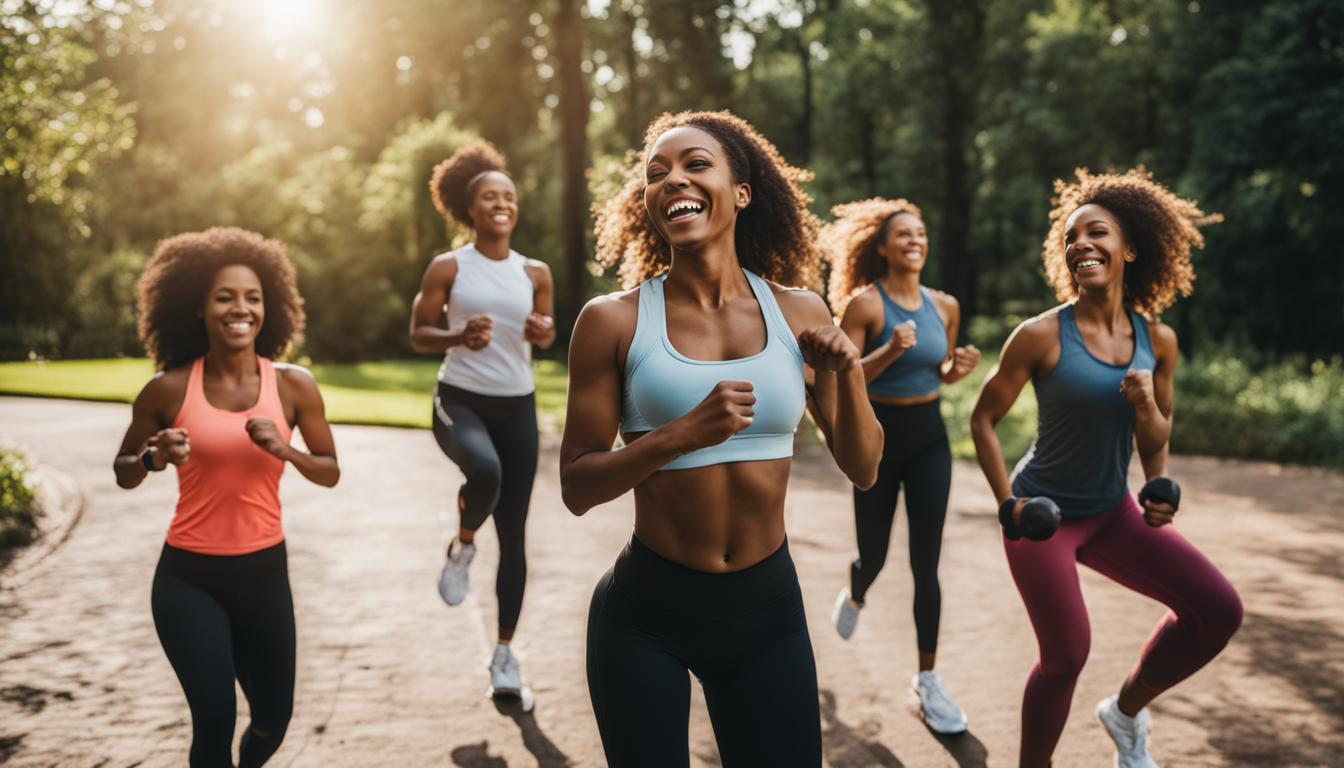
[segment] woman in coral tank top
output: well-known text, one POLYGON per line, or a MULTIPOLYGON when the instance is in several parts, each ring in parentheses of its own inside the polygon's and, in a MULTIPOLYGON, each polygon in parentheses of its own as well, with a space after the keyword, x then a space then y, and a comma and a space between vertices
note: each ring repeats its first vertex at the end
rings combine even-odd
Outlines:
POLYGON ((180 497, 154 577, 151 607, 160 641, 182 685, 192 716, 191 766, 233 765, 232 742, 236 718, 235 678, 248 701, 252 719, 241 740, 238 766, 260 766, 279 748, 291 716, 295 675, 295 627, 278 493, 279 478, 289 462, 307 479, 328 487, 336 485, 340 473, 321 395, 311 374, 301 367, 271 362, 303 328, 304 315, 293 268, 281 243, 232 227, 178 235, 161 242, 138 282, 139 334, 159 370, 134 401, 131 421, 114 464, 118 485, 128 489, 138 486, 148 474, 176 465, 180 497), (301 429, 308 453, 289 446, 292 429, 301 429))

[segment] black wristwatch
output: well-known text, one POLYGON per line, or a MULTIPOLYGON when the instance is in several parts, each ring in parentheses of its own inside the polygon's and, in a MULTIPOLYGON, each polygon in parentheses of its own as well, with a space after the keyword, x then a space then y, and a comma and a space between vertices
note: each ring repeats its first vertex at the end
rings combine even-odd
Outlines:
POLYGON ((153 447, 148 447, 141 453, 141 463, 148 471, 153 472, 161 471, 161 468, 155 466, 152 456, 154 449, 153 447))

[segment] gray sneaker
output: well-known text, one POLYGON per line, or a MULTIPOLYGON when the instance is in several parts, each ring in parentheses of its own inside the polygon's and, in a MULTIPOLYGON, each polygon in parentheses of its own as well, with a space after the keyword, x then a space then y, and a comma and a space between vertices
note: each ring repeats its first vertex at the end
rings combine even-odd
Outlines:
POLYGON ((863 606, 852 599, 850 591, 846 586, 838 593, 833 610, 832 619, 838 633, 842 639, 849 639, 855 631, 859 617, 859 613, 863 606))
POLYGON ((512 653, 509 645, 504 643, 498 643, 489 666, 491 681, 491 693, 495 696, 519 696, 523 689, 520 670, 516 657, 512 653))
POLYGON ((937 673, 931 670, 919 671, 912 679, 911 684, 920 701, 920 714, 927 727, 934 732, 943 735, 955 735, 963 733, 967 730, 967 719, 964 713, 950 697, 937 673))
POLYGON ((1151 717, 1148 709, 1144 708, 1134 717, 1125 716, 1118 708, 1118 696, 1112 695, 1098 703, 1095 710, 1096 715, 1115 744, 1117 750, 1113 765, 1117 768, 1159 768, 1147 752, 1147 740, 1150 729, 1151 717))
POLYGON ((456 606, 463 602, 469 591, 469 565, 476 552, 474 543, 461 543, 455 538, 448 548, 447 560, 438 578, 438 591, 444 602, 450 606, 456 606))

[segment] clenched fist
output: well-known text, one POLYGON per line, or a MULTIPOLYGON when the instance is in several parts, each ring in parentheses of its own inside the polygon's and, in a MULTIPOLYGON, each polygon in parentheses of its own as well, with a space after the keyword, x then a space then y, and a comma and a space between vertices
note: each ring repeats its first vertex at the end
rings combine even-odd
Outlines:
POLYGON ((530 343, 538 343, 547 339, 554 329, 554 321, 552 317, 541 313, 533 312, 528 315, 524 322, 523 335, 525 340, 530 343))
POLYGON ((252 417, 247 422, 245 427, 251 440, 257 445, 278 458, 283 458, 289 446, 281 437, 275 424, 272 420, 262 417, 252 417))
POLYGON ((917 327, 914 320, 908 320, 893 327, 891 338, 887 341, 887 346, 903 352, 917 345, 917 327))
POLYGON ((981 358, 981 352, 973 345, 966 345, 954 348, 952 355, 952 364, 948 374, 949 381, 957 381, 969 374, 978 364, 981 358))
POLYGON ((834 324, 817 326, 806 330, 799 334, 797 341, 805 363, 815 371, 839 371, 848 369, 859 362, 859 352, 845 333, 834 324))
POLYGON ((166 468, 167 464, 181 465, 189 461, 190 451, 189 433, 183 428, 166 428, 149 437, 146 443, 151 452, 151 459, 157 469, 166 468))
POLYGON ((754 404, 756 400, 751 382, 746 381, 725 380, 718 382, 705 398, 690 411, 678 420, 692 450, 716 445, 725 441, 738 432, 750 426, 754 417, 754 404))
POLYGON ((1131 369, 1127 371, 1121 383, 1120 392, 1134 407, 1138 408, 1146 405, 1154 400, 1154 394, 1152 372, 1148 370, 1131 369))
POLYGON ((493 326, 493 319, 491 315, 484 313, 468 317, 463 332, 464 343, 470 350, 480 350, 489 344, 492 338, 493 326))

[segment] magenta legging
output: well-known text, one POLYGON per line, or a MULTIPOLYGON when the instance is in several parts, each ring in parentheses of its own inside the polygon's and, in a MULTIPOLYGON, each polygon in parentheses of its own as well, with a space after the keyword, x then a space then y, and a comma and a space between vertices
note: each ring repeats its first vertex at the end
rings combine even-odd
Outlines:
POLYGON ((1075 560, 1133 590, 1162 602, 1172 610, 1155 627, 1142 651, 1135 674, 1144 685, 1159 691, 1168 689, 1200 669, 1219 653, 1240 625, 1243 613, 1240 599, 1231 584, 1212 563, 1171 525, 1155 528, 1147 524, 1136 501, 1128 494, 1122 504, 1099 516, 1065 521, 1048 541, 1003 540, 1009 565, 1037 636, 1040 658, 1030 672, 1023 698, 1021 755, 1024 762, 1044 762, 1052 753, 1066 721, 1075 684, 1090 650, 1090 626, 1079 583, 1075 560))

